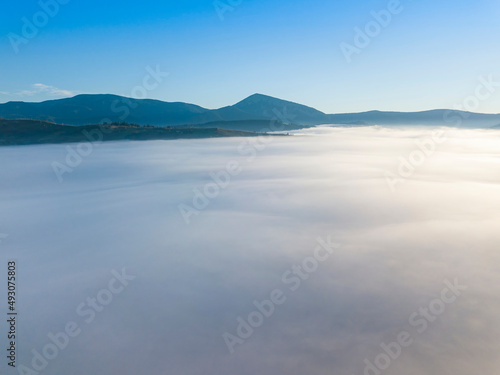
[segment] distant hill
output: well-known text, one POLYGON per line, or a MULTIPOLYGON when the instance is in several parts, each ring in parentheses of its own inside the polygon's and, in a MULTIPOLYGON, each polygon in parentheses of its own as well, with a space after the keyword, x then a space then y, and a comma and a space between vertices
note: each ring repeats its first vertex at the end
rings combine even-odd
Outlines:
POLYGON ((422 125, 455 126, 481 128, 492 127, 500 123, 500 115, 471 113, 444 109, 418 112, 391 112, 373 111, 358 113, 334 114, 326 114, 311 107, 261 94, 255 94, 233 105, 217 109, 208 109, 192 104, 177 102, 166 102, 148 99, 135 99, 106 94, 92 95, 87 94, 64 99, 46 101, 38 103, 12 102, 0 104, 0 117, 11 119, 33 119, 71 125, 99 124, 105 122, 126 122, 144 125, 149 124, 157 126, 177 126, 181 125, 207 127, 209 123, 220 124, 222 128, 254 131, 265 122, 286 124, 291 128, 323 124, 376 125, 422 125))
POLYGON ((334 123, 340 123, 359 122, 368 125, 423 125, 452 126, 476 128, 487 128, 492 126, 500 121, 500 115, 496 114, 485 114, 442 109, 440 110, 435 110, 416 112, 392 112, 372 111, 360 113, 348 114, 339 114, 329 115, 329 120, 334 123))
POLYGON ((133 140, 164 140, 194 138, 231 137, 240 137, 255 136, 259 133, 213 128, 181 128, 142 126, 131 124, 109 125, 87 125, 83 126, 61 125, 45 121, 31 120, 10 120, 0 119, 0 146, 60 143, 99 141, 102 135, 102 141, 133 140), (90 139, 85 135, 91 134, 90 139))

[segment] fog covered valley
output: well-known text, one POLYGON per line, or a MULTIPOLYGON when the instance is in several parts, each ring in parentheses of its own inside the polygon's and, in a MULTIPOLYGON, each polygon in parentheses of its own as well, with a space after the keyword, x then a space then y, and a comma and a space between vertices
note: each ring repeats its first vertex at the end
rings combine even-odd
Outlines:
POLYGON ((45 374, 236 374, 435 375, 495 374, 499 368, 500 321, 498 317, 500 190, 500 133, 496 130, 324 126, 290 132, 290 137, 265 137, 101 143, 62 174, 54 171, 54 163, 66 164, 69 144, 0 147, 1 250, 17 259, 19 271, 19 367, 45 374))

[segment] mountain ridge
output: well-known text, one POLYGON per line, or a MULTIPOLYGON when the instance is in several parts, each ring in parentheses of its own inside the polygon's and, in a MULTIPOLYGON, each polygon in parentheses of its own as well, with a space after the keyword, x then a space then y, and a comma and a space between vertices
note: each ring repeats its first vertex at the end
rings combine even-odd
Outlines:
POLYGON ((414 112, 383 111, 375 110, 353 113, 327 114, 312 107, 262 94, 256 93, 234 104, 216 109, 208 109, 195 104, 182 102, 167 102, 155 99, 135 99, 112 94, 81 94, 69 98, 55 99, 39 102, 10 101, 0 105, 0 117, 8 119, 31 119, 71 125, 82 125, 117 122, 128 122, 143 125, 166 126, 193 126, 217 122, 224 124, 239 121, 278 121, 285 124, 304 127, 323 124, 358 125, 434 125, 481 128, 494 126, 500 124, 500 114, 487 114, 445 109, 436 109, 414 112))

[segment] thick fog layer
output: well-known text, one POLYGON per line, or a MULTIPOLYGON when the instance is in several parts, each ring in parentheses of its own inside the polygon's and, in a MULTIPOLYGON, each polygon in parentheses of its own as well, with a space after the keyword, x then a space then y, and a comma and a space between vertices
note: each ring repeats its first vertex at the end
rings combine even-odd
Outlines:
MULTIPOLYGON (((102 374, 243 375, 359 375, 445 375, 496 374, 500 372, 500 131, 320 127, 287 137, 104 143, 91 146, 61 145, 0 148, 0 227, 3 276, 8 258, 18 263, 18 369, 7 369, 5 357, 1 362, 3 373, 74 375, 102 374)), ((0 295, 3 307, 7 291, 2 287, 0 295)), ((6 318, 1 321, 2 332, 7 330, 6 318)), ((2 346, 8 342, 2 333, 2 346)))

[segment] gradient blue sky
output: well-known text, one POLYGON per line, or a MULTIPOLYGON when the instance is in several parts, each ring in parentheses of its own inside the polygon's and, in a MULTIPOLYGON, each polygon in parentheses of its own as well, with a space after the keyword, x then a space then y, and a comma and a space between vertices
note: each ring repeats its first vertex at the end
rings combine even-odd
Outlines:
MULTIPOLYGON (((355 27, 363 28, 372 18, 370 12, 387 8, 388 1, 266 0, 244 0, 220 19, 211 0, 154 1, 150 0, 134 1, 71 0, 26 44, 21 44, 16 55, 9 41, 8 33, 21 34, 22 17, 32 18, 41 8, 37 1, 11 2, 0 16, 0 103, 12 100, 38 101, 82 93, 110 93, 129 96, 146 74, 145 67, 158 65, 170 75, 147 97, 169 101, 185 101, 212 108, 233 104, 249 95, 258 92, 309 105, 329 113, 360 111, 373 109, 406 111, 453 107, 475 91, 480 76, 494 75, 500 82, 500 49, 498 45, 500 6, 497 0, 421 1, 401 0, 403 11, 358 55, 354 55, 352 64, 347 63, 339 46, 342 42, 353 43, 355 27)), ((482 103, 479 112, 500 113, 500 92, 482 103)))

